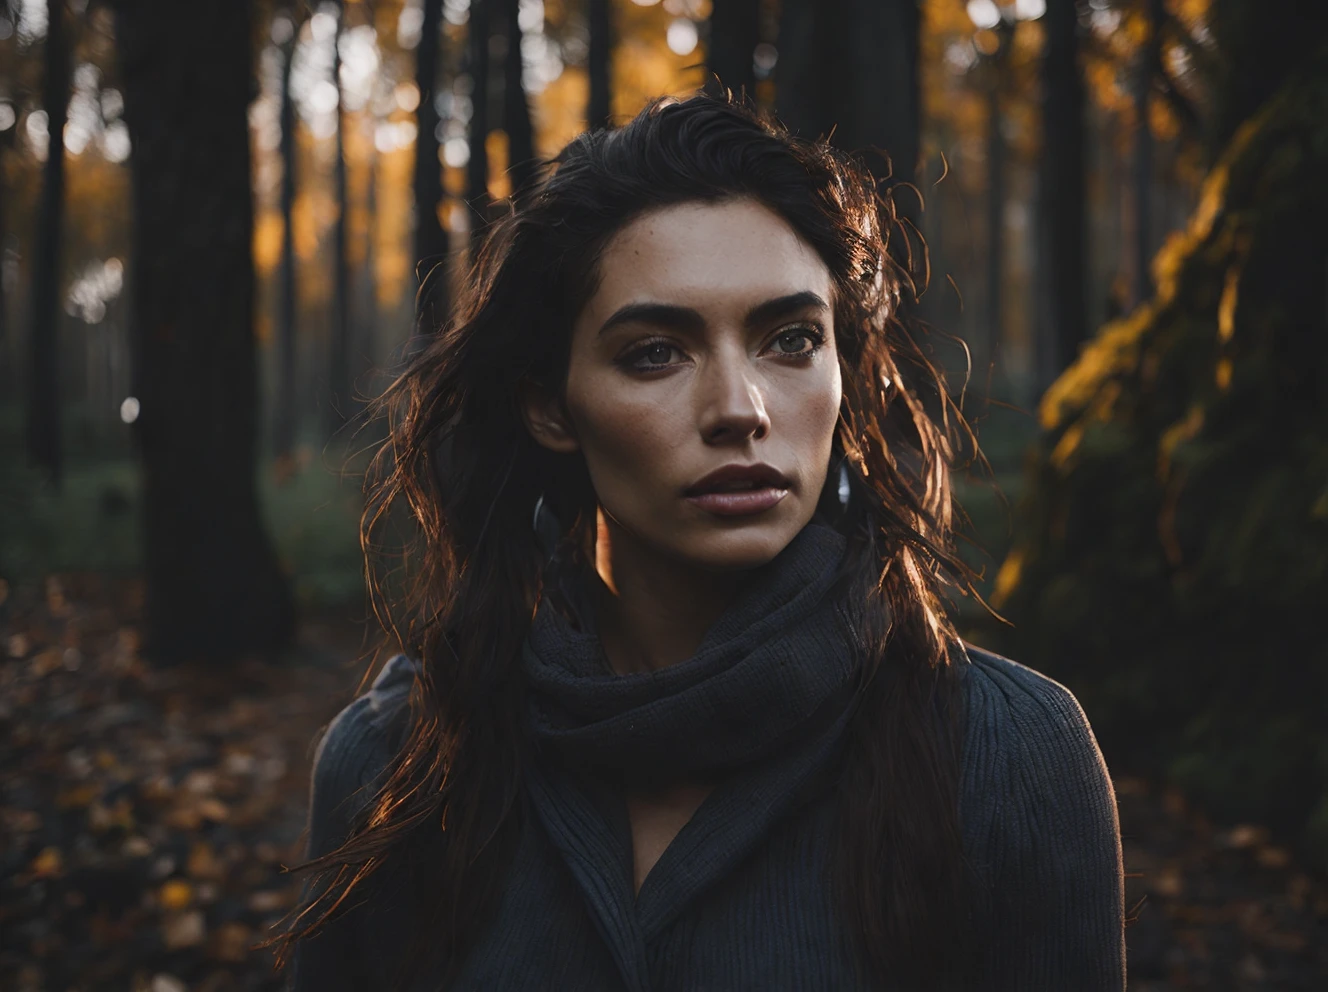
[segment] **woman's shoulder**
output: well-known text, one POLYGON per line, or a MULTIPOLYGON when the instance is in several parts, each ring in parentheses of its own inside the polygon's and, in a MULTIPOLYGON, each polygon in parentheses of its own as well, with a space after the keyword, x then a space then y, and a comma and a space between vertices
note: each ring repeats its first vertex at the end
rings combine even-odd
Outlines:
POLYGON ((418 665, 405 655, 397 655, 388 660, 367 691, 357 697, 339 712, 327 726, 315 752, 311 785, 310 818, 310 855, 320 854, 341 843, 356 812, 374 794, 371 786, 396 753, 405 727, 411 688, 418 665))
POLYGON ((970 645, 964 645, 967 663, 961 664, 967 712, 962 799, 971 817, 986 821, 1016 818, 1026 830, 1030 820, 1067 827, 1091 821, 1116 823, 1114 792, 1104 759, 1084 710, 1073 693, 1062 684, 1022 664, 970 645))
POLYGON ((987 974, 1007 976, 1021 988, 1124 989, 1123 872, 1118 817, 1113 787, 1103 758, 1082 707, 1067 687, 1019 663, 966 645, 967 662, 963 666, 969 715, 960 801, 965 850, 981 881, 987 974))
POLYGON ((1074 694, 1062 684, 1025 665, 969 644, 962 644, 964 657, 960 667, 969 717, 969 730, 984 735, 988 743, 993 743, 992 734, 1008 738, 1010 734, 1048 741, 1065 737, 1080 738, 1084 732, 1091 734, 1085 714, 1074 694))

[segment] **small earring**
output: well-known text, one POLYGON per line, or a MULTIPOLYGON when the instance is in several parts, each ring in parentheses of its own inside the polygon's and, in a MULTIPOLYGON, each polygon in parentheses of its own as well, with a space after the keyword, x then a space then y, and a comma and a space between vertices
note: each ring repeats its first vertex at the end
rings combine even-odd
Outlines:
POLYGON ((850 477, 847 467, 846 460, 840 462, 837 494, 841 510, 846 510, 849 503, 851 494, 850 477))
POLYGON ((562 534, 561 524, 546 503, 545 496, 542 492, 535 504, 532 522, 532 528, 541 551, 548 560, 553 558, 562 534))

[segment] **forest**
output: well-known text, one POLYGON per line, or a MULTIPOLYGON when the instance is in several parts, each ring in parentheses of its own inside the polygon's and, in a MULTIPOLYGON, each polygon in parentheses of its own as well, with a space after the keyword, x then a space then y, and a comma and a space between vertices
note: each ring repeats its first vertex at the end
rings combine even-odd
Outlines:
POLYGON ((311 741, 390 650, 366 601, 359 531, 363 469, 384 428, 363 411, 448 314, 481 237, 543 162, 584 129, 624 122, 656 96, 732 89, 801 134, 859 153, 926 247, 927 281, 910 313, 978 440, 956 463, 962 554, 977 576, 951 603, 961 634, 1070 687, 1090 719, 1117 789, 1126 867, 1130 989, 1322 989, 1328 981, 1328 637, 1318 612, 1328 601, 1328 5, 1318 0, 11 0, 0 0, 0 988, 171 992, 282 988, 262 939, 296 901, 311 741))

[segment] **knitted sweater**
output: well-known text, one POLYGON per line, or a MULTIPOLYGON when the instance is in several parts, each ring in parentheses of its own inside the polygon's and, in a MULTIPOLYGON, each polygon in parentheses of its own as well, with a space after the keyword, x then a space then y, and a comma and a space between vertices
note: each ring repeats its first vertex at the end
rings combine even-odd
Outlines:
MULTIPOLYGON (((667 890, 684 890, 683 910, 662 914, 641 895, 635 905, 584 881, 621 874, 630 894, 630 835, 624 814, 552 825, 535 817, 525 823, 496 917, 466 962, 456 990, 744 990, 847 989, 855 986, 853 963, 844 953, 824 870, 836 837, 833 789, 819 796, 766 822, 758 802, 751 813, 756 837, 727 857, 732 832, 685 828, 654 870, 667 890), (597 832, 618 840, 616 848, 581 844, 597 832), (620 864, 587 864, 616 857, 620 864)), ((1115 793, 1083 709, 1066 687, 1014 662, 969 646, 961 666, 968 723, 959 790, 963 845, 986 894, 974 908, 985 992, 1121 992, 1125 986, 1122 862, 1115 793)), ((312 779, 308 854, 319 856, 343 842, 356 809, 370 798, 398 738, 412 676, 412 662, 400 655, 388 663, 370 689, 336 716, 318 747, 312 779)), ((413 921, 401 918, 390 898, 391 880, 382 878, 373 897, 297 948, 292 992, 355 992, 379 988, 413 921)), ((426 978, 415 989, 438 988, 426 978)))

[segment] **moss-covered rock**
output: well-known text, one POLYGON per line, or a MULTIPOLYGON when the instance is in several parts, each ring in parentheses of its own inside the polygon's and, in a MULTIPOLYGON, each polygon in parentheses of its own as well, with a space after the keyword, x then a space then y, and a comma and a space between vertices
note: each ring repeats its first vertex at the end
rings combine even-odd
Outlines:
POLYGON ((1000 646, 1073 687, 1087 710, 1112 767, 1168 776, 1223 818, 1254 818, 1296 834, 1328 865, 1328 389, 1328 53, 1323 53, 1241 128, 1208 180, 1189 230, 1174 236, 1155 261, 1158 296, 1124 320, 1108 325, 1045 395, 1040 411, 1044 434, 1030 455, 1013 548, 997 577, 995 604, 1014 624, 1000 646))

